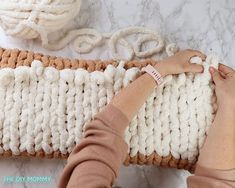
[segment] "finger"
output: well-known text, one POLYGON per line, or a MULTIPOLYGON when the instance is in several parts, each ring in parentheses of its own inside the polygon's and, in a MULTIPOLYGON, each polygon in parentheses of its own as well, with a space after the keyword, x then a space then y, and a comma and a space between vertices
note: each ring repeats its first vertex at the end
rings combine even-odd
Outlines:
POLYGON ((233 72, 235 71, 230 67, 227 66, 223 64, 219 64, 218 70, 225 74, 226 75, 233 72))
POLYGON ((216 84, 221 84, 222 83, 224 79, 223 78, 220 74, 214 67, 210 67, 209 70, 212 76, 212 78, 215 84, 218 85, 216 84))
POLYGON ((188 70, 187 71, 187 72, 202 73, 204 71, 204 67, 201 65, 194 63, 190 63, 189 66, 188 70))
POLYGON ((192 57, 199 56, 204 62, 206 58, 206 55, 201 52, 196 50, 192 50, 191 53, 192 53, 192 57))
POLYGON ((226 76, 223 72, 219 71, 219 73, 225 80, 226 78, 226 76))

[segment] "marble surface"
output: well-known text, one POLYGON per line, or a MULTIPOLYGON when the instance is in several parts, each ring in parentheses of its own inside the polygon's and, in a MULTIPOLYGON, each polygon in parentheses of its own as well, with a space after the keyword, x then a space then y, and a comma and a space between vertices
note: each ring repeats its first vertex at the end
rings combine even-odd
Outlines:
MULTIPOLYGON (((235 68, 235 0, 230 0, 218 1, 212 0, 122 0, 83 0, 80 13, 73 22, 68 25, 68 28, 83 27, 92 27, 97 29, 102 32, 111 32, 124 27, 131 26, 144 26, 156 30, 165 38, 169 41, 177 43, 182 48, 192 48, 200 50, 207 54, 212 53, 217 53, 223 62, 235 68)), ((64 165, 66 161, 54 160, 24 159, 6 159, 0 158, 0 187, 26 188, 55 187, 64 165), (16 183, 4 184, 4 176, 50 176, 52 180, 48 183, 16 183)), ((166 169, 150 166, 133 166, 129 167, 121 167, 120 175, 115 183, 123 188, 172 188, 182 188, 186 187, 186 179, 189 174, 189 172, 172 169, 166 169)), ((81 55, 76 53, 70 43, 65 49, 58 51, 48 51, 40 47, 40 41, 26 41, 6 36, 0 28, 0 47, 9 48, 17 48, 31 50, 47 54, 73 58, 108 59, 109 55, 106 44, 89 54, 81 55)))

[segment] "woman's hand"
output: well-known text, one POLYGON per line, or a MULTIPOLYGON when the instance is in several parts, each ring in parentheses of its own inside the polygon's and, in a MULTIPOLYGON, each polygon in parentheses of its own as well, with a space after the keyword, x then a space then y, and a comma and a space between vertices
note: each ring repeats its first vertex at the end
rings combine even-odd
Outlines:
POLYGON ((215 88, 217 99, 218 108, 215 117, 211 126, 205 142, 201 150, 199 155, 198 162, 199 166, 201 166, 213 169, 227 170, 235 168, 235 149, 234 151, 235 145, 235 99, 234 101, 235 95, 235 71, 231 68, 224 65, 220 64, 217 70, 212 67, 211 66, 209 70, 212 76, 213 80, 215 84, 215 88))
POLYGON ((218 107, 234 109, 234 114, 235 112, 235 71, 231 68, 222 64, 220 64, 217 71, 215 68, 211 67, 210 68, 209 70, 212 76, 214 82, 216 86, 216 92, 218 107))
POLYGON ((164 59, 155 65, 156 69, 160 72, 163 77, 170 74, 178 74, 186 72, 192 72, 199 73, 203 72, 203 67, 204 66, 193 63, 190 63, 190 59, 193 57, 198 56, 204 61, 206 59, 206 55, 198 51, 189 49, 188 50, 184 50, 177 53, 173 56, 164 59))

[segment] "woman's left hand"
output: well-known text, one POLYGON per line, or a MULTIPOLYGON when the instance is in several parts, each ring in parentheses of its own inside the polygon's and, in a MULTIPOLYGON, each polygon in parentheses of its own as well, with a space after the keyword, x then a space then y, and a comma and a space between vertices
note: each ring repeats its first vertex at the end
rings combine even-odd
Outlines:
POLYGON ((174 55, 162 60, 158 63, 155 65, 156 69, 160 72, 163 77, 170 74, 178 74, 188 72, 200 73, 203 72, 203 66, 198 64, 192 63, 190 63, 190 59, 197 56, 201 58, 203 62, 206 58, 206 55, 196 50, 187 49, 179 52, 174 55))

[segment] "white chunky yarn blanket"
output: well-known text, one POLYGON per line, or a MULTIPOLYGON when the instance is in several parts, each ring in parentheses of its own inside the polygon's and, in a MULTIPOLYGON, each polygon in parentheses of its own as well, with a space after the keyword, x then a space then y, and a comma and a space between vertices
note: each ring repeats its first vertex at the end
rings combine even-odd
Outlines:
MULTIPOLYGON (((113 65, 109 65, 104 71, 95 71, 90 73, 86 70, 80 68, 75 70, 69 69, 58 70, 52 67, 43 67, 41 61, 34 61, 30 67, 26 66, 20 66, 14 69, 10 68, 4 68, 0 69, 0 143, 0 154, 10 149, 14 155, 18 155, 24 151, 32 154, 42 149, 47 155, 55 151, 59 151, 64 154, 70 152, 75 145, 81 138, 85 123, 91 120, 93 116, 105 106, 122 87, 125 87, 139 75, 140 69, 136 67, 125 70, 123 67, 125 62, 121 61, 116 69, 113 65)), ((214 105, 216 101, 214 93, 214 89, 208 67, 213 66, 217 68, 219 60, 214 56, 208 56, 204 63, 204 73, 200 74, 181 74, 177 76, 173 75, 166 76, 164 84, 156 88, 152 94, 144 104, 125 132, 125 140, 129 146, 129 156, 135 156, 138 152, 144 155, 149 155, 154 152, 163 157, 170 154, 177 159, 186 159, 193 162, 197 157, 199 148, 202 146, 208 130, 213 120, 216 108, 214 105)), ((200 58, 192 58, 193 63, 202 63, 200 58)))

